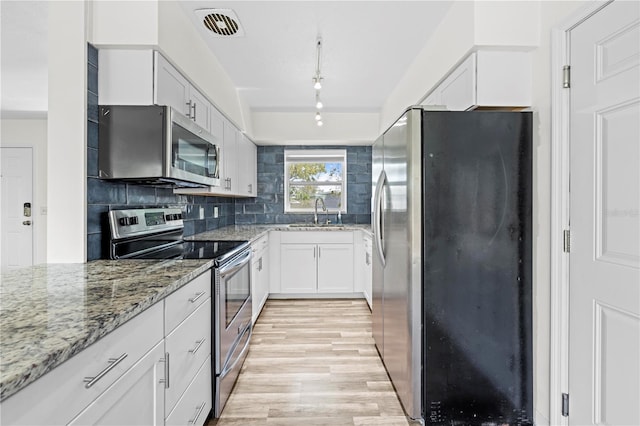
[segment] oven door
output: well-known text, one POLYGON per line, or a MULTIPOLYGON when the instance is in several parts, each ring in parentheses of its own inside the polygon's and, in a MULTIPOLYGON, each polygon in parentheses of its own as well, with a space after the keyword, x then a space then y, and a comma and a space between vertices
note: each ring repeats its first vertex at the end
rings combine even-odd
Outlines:
POLYGON ((216 347, 215 371, 218 376, 224 371, 226 366, 232 365, 234 361, 233 357, 236 344, 245 331, 251 326, 251 315, 252 311, 251 304, 250 266, 251 252, 248 247, 237 255, 216 269, 216 279, 215 322, 214 326, 216 347))

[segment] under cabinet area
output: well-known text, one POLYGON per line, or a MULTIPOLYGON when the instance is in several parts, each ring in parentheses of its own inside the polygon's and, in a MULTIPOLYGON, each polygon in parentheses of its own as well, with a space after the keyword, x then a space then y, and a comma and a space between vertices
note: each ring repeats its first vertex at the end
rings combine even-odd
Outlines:
POLYGON ((278 293, 285 294, 354 294, 354 262, 353 231, 335 231, 325 232, 303 231, 298 232, 292 231, 280 233, 279 268, 280 275, 278 293))

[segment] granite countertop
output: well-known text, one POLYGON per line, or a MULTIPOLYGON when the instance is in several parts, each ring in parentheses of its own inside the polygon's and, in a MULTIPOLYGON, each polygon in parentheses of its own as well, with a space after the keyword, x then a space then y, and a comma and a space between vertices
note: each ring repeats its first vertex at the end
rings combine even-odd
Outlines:
POLYGON ((211 240, 240 240, 252 242, 255 241, 270 231, 324 231, 328 232, 335 231, 349 231, 360 230, 371 234, 371 226, 368 224, 349 224, 328 226, 324 226, 297 224, 293 226, 286 224, 270 224, 266 225, 233 225, 201 233, 185 238, 187 240, 198 240, 202 241, 211 240))
POLYGON ((211 267, 211 260, 99 260, 80 264, 46 264, 13 270, 2 274, 0 285, 0 401, 7 398, 118 327, 187 283, 211 267))

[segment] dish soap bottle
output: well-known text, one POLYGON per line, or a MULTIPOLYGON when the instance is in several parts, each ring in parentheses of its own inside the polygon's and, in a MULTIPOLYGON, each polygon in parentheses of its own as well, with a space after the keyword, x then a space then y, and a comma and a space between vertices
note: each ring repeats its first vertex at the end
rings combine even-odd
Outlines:
POLYGON ((337 224, 342 224, 342 220, 341 213, 342 212, 338 211, 337 218, 337 224))

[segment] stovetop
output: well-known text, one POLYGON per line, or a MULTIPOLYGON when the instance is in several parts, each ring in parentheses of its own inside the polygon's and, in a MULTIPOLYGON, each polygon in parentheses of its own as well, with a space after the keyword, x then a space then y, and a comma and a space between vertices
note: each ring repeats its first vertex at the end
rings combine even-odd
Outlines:
POLYGON ((213 259, 218 264, 232 257, 237 253, 250 246, 248 241, 184 241, 183 236, 184 227, 181 210, 177 208, 136 208, 132 209, 114 210, 109 212, 109 218, 111 234, 110 253, 112 259, 124 258, 135 259, 213 259))

